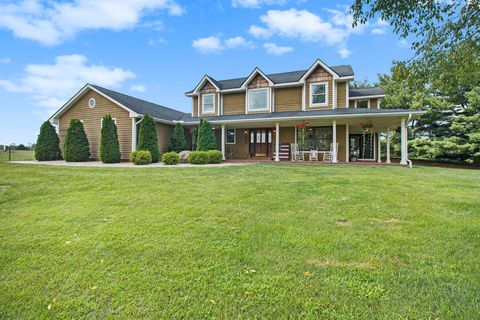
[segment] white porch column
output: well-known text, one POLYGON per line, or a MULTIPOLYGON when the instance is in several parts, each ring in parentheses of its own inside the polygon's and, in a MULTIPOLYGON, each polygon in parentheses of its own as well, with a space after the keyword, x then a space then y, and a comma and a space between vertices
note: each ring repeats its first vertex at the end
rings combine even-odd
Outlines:
POLYGON ((225 124, 222 124, 221 127, 221 145, 222 159, 225 160, 226 160, 225 153, 225 124))
POLYGON ((390 154, 390 128, 387 128, 386 137, 387 142, 386 149, 386 163, 389 164, 391 163, 390 154))
POLYGON ((137 131, 136 118, 133 117, 131 118, 132 122, 132 136, 131 151, 136 151, 137 137, 137 131))
POLYGON ((405 165, 407 164, 407 160, 406 162, 408 156, 407 145, 407 137, 406 120, 405 118, 401 118, 401 134, 400 132, 401 138, 401 159, 400 164, 405 165))
POLYGON ((377 135, 377 145, 378 149, 377 154, 377 162, 379 163, 383 162, 381 160, 381 132, 378 132, 377 135))
POLYGON ((276 150, 275 157, 275 161, 280 161, 279 156, 280 147, 279 134, 279 124, 280 123, 276 122, 275 140, 275 152, 276 150))
POLYGON ((346 127, 346 151, 345 149, 346 153, 346 162, 349 162, 349 141, 350 143, 349 138, 349 125, 347 122, 346 127))
POLYGON ((337 163, 337 151, 338 153, 337 146, 337 139, 336 124, 336 120, 333 120, 332 123, 333 139, 332 144, 333 142, 333 156, 332 161, 333 163, 337 163))

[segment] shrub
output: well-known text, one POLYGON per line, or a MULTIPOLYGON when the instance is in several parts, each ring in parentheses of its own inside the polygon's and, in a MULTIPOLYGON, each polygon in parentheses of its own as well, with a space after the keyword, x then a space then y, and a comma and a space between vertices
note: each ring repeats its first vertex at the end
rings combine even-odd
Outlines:
POLYGON ((70 162, 75 162, 88 161, 90 156, 89 143, 87 137, 85 133, 83 123, 77 119, 73 119, 70 121, 70 125, 66 132, 64 146, 64 155, 65 161, 70 162))
POLYGON ((148 150, 150 153, 152 158, 152 162, 157 163, 160 158, 160 151, 158 145, 158 139, 156 125, 154 119, 147 114, 146 114, 143 119, 140 123, 140 127, 138 137, 138 141, 137 150, 148 150))
POLYGON ((222 162, 223 159, 222 152, 218 150, 209 150, 208 152, 207 150, 208 163, 218 163, 222 162))
POLYGON ((175 165, 179 163, 180 158, 178 153, 173 151, 172 152, 168 152, 163 154, 161 162, 162 161, 164 164, 169 165, 175 165))
POLYGON ((208 162, 208 155, 206 151, 194 151, 190 153, 188 160, 191 164, 207 164, 208 162))
POLYGON ((109 114, 103 118, 102 123, 101 133, 100 152, 100 158, 103 163, 116 163, 120 162, 121 156, 117 132, 117 128, 111 116, 109 114))
POLYGON ((198 132, 197 147, 196 151, 204 151, 213 150, 217 149, 216 140, 214 133, 211 126, 209 122, 201 119, 198 132))
POLYGON ((172 134, 170 141, 169 150, 171 151, 180 152, 187 149, 187 144, 186 142, 184 130, 181 124, 182 123, 176 123, 175 127, 172 134))
POLYGON ((36 160, 40 161, 44 161, 55 160, 61 159, 61 152, 59 144, 59 138, 56 132, 55 128, 49 121, 45 121, 42 125, 37 140, 35 147, 35 156, 36 160))
POLYGON ((152 163, 152 158, 151 153, 147 150, 139 150, 130 153, 130 161, 137 165, 144 165, 152 163))

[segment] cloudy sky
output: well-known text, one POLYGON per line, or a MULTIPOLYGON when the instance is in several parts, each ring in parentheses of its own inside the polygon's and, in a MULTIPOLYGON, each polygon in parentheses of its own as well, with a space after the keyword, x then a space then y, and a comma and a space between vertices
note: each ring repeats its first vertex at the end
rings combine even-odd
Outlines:
POLYGON ((317 57, 330 65, 349 64, 353 66, 357 79, 376 82, 378 73, 388 73, 392 60, 410 58, 409 43, 393 34, 389 25, 380 19, 374 19, 367 25, 352 29, 347 7, 354 1, 260 0, 195 1, 167 0, 104 0, 42 1, 36 0, 16 1, 0 0, 0 144, 35 142, 40 124, 59 108, 86 83, 96 84, 157 103, 184 111, 189 111, 190 103, 183 93, 194 87, 206 72, 218 80, 246 76, 257 66, 267 73, 307 69, 317 57))

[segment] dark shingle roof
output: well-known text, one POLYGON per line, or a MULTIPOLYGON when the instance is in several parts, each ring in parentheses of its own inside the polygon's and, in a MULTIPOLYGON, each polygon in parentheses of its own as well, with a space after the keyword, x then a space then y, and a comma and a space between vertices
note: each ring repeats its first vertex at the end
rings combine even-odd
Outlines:
POLYGON ((155 118, 166 120, 179 120, 186 115, 185 113, 160 105, 140 99, 127 95, 95 85, 91 86, 100 91, 114 100, 137 113, 143 115, 147 114, 155 118))
POLYGON ((352 97, 375 96, 378 95, 384 95, 385 93, 381 88, 377 87, 372 87, 370 88, 350 88, 349 91, 349 96, 352 97))
MULTIPOLYGON (((265 75, 275 84, 279 84, 284 83, 295 82, 299 81, 302 76, 309 70, 307 69, 305 70, 300 70, 288 72, 269 74, 265 75)), ((240 88, 241 86, 248 77, 237 78, 233 79, 219 80, 218 81, 210 77, 221 90, 224 90, 240 88)), ((351 65, 341 65, 337 66, 329 67, 341 77, 350 76, 354 75, 351 65)), ((187 94, 192 93, 193 89, 185 93, 187 94)))
MULTIPOLYGON (((384 115, 399 113, 399 112, 406 113, 413 113, 422 114, 422 111, 402 109, 365 109, 343 108, 338 108, 336 109, 300 111, 277 112, 258 114, 250 114, 228 115, 209 117, 200 118, 211 122, 228 120, 232 121, 239 120, 239 121, 243 120, 262 119, 267 120, 273 118, 291 118, 300 117, 323 116, 327 117, 334 116, 366 114, 366 115, 373 114, 386 114, 384 115)), ((199 121, 200 117, 193 117, 189 114, 187 114, 180 120, 190 123, 195 123, 199 121)))

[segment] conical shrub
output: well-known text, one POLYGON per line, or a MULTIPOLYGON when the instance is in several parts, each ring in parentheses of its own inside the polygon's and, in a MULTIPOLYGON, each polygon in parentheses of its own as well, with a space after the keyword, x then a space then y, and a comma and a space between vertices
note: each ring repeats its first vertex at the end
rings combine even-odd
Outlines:
POLYGON ((61 152, 59 144, 60 142, 59 138, 56 132, 55 128, 49 121, 45 121, 42 125, 37 140, 35 147, 35 156, 36 160, 41 161, 48 161, 61 159, 61 152))
POLYGON ((101 133, 100 152, 100 158, 103 163, 116 163, 120 162, 121 158, 116 124, 110 115, 108 115, 103 118, 102 123, 101 133))
POLYGON ((156 125, 154 119, 147 114, 146 114, 143 119, 140 123, 140 129, 139 127, 137 150, 145 150, 150 151, 152 158, 152 163, 157 163, 160 159, 160 151, 158 145, 158 139, 156 125))
POLYGON ((70 162, 77 162, 88 161, 90 156, 89 143, 86 135, 84 130, 83 123, 77 119, 73 119, 70 121, 70 125, 66 132, 64 146, 64 157, 65 161, 70 162))

